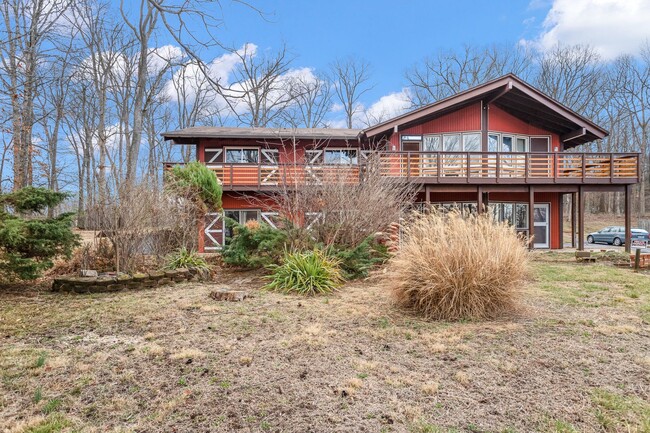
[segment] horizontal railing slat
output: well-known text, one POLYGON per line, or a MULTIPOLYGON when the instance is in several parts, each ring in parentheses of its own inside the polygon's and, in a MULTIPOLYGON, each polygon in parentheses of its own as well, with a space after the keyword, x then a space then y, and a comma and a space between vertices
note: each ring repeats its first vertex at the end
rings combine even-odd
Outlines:
MULTIPOLYGON (((574 179, 579 182, 588 179, 639 179, 638 166, 639 153, 541 153, 537 152, 525 153, 519 152, 507 153, 485 152, 367 152, 361 155, 368 159, 377 158, 378 164, 377 169, 380 174, 387 177, 410 178, 490 179, 506 179, 510 181, 521 179, 524 184, 527 178, 539 179, 574 179)), ((362 162, 358 165, 337 165, 292 163, 272 165, 266 164, 207 164, 213 170, 225 187, 258 187, 320 182, 332 180, 356 183, 367 165, 362 162)), ((176 163, 163 163, 166 170, 176 163)))

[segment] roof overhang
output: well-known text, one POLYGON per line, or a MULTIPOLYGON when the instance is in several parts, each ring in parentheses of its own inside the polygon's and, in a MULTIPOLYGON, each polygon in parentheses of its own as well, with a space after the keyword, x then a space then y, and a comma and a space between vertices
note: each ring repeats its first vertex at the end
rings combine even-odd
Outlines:
POLYGON ((364 130, 364 134, 369 138, 389 134, 435 118, 480 101, 495 105, 514 116, 523 120, 532 125, 560 135, 565 149, 606 137, 608 132, 591 121, 547 96, 511 73, 502 77, 420 108, 364 130))
POLYGON ((245 128, 223 127, 193 127, 175 131, 165 132, 161 134, 165 140, 171 140, 175 144, 196 144, 202 139, 247 139, 260 141, 269 140, 343 140, 354 141, 358 140, 362 131, 357 129, 317 128, 245 128))

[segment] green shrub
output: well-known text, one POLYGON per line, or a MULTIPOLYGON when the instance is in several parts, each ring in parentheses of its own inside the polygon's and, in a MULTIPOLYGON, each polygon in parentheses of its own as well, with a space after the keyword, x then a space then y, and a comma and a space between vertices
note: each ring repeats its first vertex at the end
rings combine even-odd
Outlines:
POLYGON ((57 206, 67 198, 67 194, 53 191, 43 188, 28 187, 8 194, 0 194, 0 275, 27 280, 38 278, 43 271, 53 266, 53 259, 59 256, 70 257, 74 248, 79 244, 79 236, 72 231, 73 213, 65 213, 53 218, 39 217, 48 207, 57 206), (14 209, 12 214, 2 208, 14 209), (29 218, 24 217, 29 214, 29 218))
POLYGON ((283 256, 287 243, 287 232, 272 227, 267 224, 255 221, 251 221, 244 225, 237 224, 234 220, 227 219, 226 222, 233 230, 234 234, 230 241, 224 248, 222 255, 224 262, 231 265, 249 268, 258 268, 280 263, 283 256))
POLYGON ((169 255, 166 260, 165 269, 193 268, 200 269, 210 269, 210 266, 205 259, 199 256, 197 252, 189 250, 184 247, 179 250, 169 255))
POLYGON ((206 208, 213 210, 220 209, 222 204, 222 187, 214 172, 201 163, 196 161, 183 165, 179 165, 175 166, 168 172, 166 182, 167 188, 175 192, 179 192, 183 194, 187 191, 189 191, 199 198, 206 208))
POLYGON ((388 251, 386 246, 378 243, 371 235, 354 248, 350 249, 338 246, 333 246, 328 250, 328 254, 339 260, 342 274, 347 280, 350 280, 367 277, 370 269, 375 266, 384 263, 389 257, 388 251))
POLYGON ((306 295, 328 294, 340 287, 344 280, 341 274, 338 260, 329 256, 320 250, 315 249, 311 251, 288 253, 284 257, 282 265, 273 265, 269 266, 273 273, 267 277, 270 281, 265 287, 270 290, 306 295))

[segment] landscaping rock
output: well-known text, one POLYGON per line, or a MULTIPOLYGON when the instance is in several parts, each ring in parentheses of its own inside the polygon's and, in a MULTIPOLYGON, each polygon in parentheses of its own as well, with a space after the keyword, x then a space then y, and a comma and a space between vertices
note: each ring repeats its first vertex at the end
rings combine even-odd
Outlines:
POLYGON ((142 273, 136 273, 131 277, 136 281, 143 281, 149 278, 150 277, 146 274, 142 273))
POLYGON ((111 292, 128 289, 135 290, 154 287, 162 285, 180 283, 193 279, 197 279, 198 273, 192 274, 190 270, 186 269, 180 269, 171 271, 151 271, 147 273, 137 273, 130 275, 123 273, 103 273, 96 277, 82 277, 74 275, 65 277, 55 278, 52 283, 52 291, 59 291, 81 293, 111 292))
POLYGON ((165 275, 166 274, 162 271, 150 271, 149 273, 148 271, 149 278, 158 280, 164 277, 165 275))

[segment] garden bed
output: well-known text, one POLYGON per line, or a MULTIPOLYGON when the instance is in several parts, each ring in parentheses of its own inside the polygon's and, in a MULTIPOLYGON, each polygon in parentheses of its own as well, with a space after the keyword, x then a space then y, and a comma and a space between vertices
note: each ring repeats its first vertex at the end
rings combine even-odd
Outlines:
POLYGON ((178 283, 189 281, 198 281, 206 279, 206 273, 194 268, 185 269, 181 268, 176 270, 152 271, 145 273, 136 273, 132 275, 109 273, 101 274, 95 277, 69 276, 58 277, 53 280, 51 289, 55 292, 91 293, 114 292, 124 290, 137 290, 178 283))

